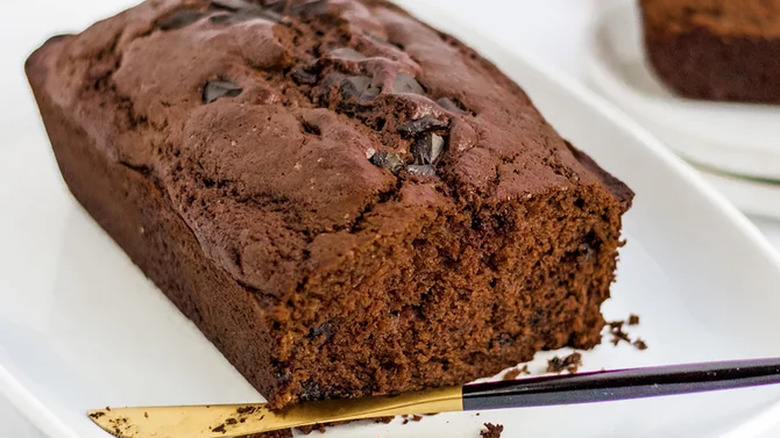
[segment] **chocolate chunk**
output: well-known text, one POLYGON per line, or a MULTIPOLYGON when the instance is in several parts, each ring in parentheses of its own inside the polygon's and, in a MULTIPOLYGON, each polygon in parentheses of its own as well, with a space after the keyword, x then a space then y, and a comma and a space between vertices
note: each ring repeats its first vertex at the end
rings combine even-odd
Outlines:
POLYGON ((355 99, 359 102, 366 102, 377 96, 381 90, 379 87, 372 85, 372 78, 365 76, 351 76, 344 79, 341 83, 341 89, 342 97, 347 100, 355 99))
POLYGON ((187 8, 183 9, 180 9, 174 12, 161 22, 159 26, 161 30, 166 31, 185 27, 197 21, 205 15, 202 12, 194 9, 187 8))
POLYGON ((425 95, 425 90, 421 84, 413 77, 405 73, 399 72, 394 83, 394 92, 399 93, 403 93, 425 95))
POLYGON ((243 89, 230 81, 218 80, 216 81, 210 81, 206 83, 203 90, 202 99, 204 103, 211 103, 223 97, 236 97, 242 93, 243 89))
POLYGON ((298 15, 311 17, 324 14, 327 12, 328 0, 314 0, 312 1, 308 1, 301 4, 293 5, 289 10, 290 15, 298 15))
POLYGON ((307 16, 309 17, 323 14, 327 12, 328 1, 326 0, 278 0, 267 0, 261 2, 261 6, 265 10, 279 15, 280 17, 284 15, 295 16, 307 16))
POLYGON ((330 322, 326 322, 311 329, 307 335, 307 336, 311 341, 319 337, 323 337, 324 341, 328 340, 332 337, 334 333, 334 327, 330 322))
POLYGON ((343 59, 350 60, 362 60, 366 59, 366 56, 354 49, 347 47, 339 48, 334 50, 330 52, 330 57, 343 59))
POLYGON ((216 15, 210 17, 210 21, 215 24, 228 25, 236 24, 248 21, 255 19, 262 18, 256 15, 247 13, 239 12, 241 13, 226 14, 216 15))
POLYGON ((235 12, 244 9, 252 8, 256 6, 249 2, 245 0, 212 0, 210 6, 214 8, 227 10, 235 12))
POLYGON ((444 97, 437 100, 437 104, 444 109, 455 114, 466 115, 470 113, 464 109, 454 101, 448 98, 444 97))
POLYGON ((501 333, 498 338, 498 345, 502 347, 504 347, 513 344, 515 341, 514 337, 507 333, 501 333))
POLYGON ((630 314, 627 323, 630 326, 634 326, 639 324, 640 322, 640 318, 638 315, 634 314, 630 314))
POLYGON ((446 128, 449 123, 442 121, 430 116, 426 116, 419 119, 409 121, 397 127, 398 132, 403 136, 407 138, 415 137, 426 132, 446 128))
POLYGON ((434 166, 428 165, 410 165, 406 167, 407 173, 414 175, 430 177, 436 176, 436 170, 434 166))
POLYGON ((220 16, 212 17, 211 22, 219 24, 234 24, 258 18, 263 18, 278 23, 283 23, 283 17, 279 14, 271 10, 263 8, 255 4, 242 0, 212 0, 211 4, 211 8, 233 12, 235 15, 231 17, 220 16))
POLYGON ((424 134, 416 140, 412 146, 411 151, 415 159, 415 164, 420 165, 434 165, 442 153, 444 148, 444 140, 441 136, 429 132, 424 134))
POLYGON ((314 400, 318 400, 323 398, 325 394, 321 386, 317 382, 310 380, 302 382, 301 387, 300 398, 305 401, 314 400))
POLYGON ((300 68, 296 68, 292 73, 292 78, 297 84, 314 85, 317 81, 317 76, 304 70, 300 68))
POLYGON ((395 154, 390 152, 384 151, 380 151, 375 153, 369 158, 370 162, 376 166, 388 169, 389 170, 394 173, 398 173, 402 169, 404 165, 403 161, 395 154))

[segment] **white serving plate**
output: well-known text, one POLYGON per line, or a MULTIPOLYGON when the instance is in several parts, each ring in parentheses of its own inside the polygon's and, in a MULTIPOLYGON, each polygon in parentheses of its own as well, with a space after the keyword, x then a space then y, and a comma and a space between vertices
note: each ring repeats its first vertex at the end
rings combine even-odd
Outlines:
POLYGON ((729 173, 769 179, 780 180, 780 105, 749 104, 693 100, 676 96, 663 85, 646 60, 642 32, 640 12, 636 0, 613 0, 600 10, 595 19, 589 42, 585 46, 585 70, 588 80, 598 92, 610 100, 647 128, 676 152, 688 160, 729 173))
POLYGON ((695 166, 704 180, 714 187, 742 212, 749 215, 769 218, 780 219, 780 181, 756 179, 726 173, 700 166, 695 166))
MULTIPOLYGON (((1 119, 5 139, 0 152, 0 391, 43 432, 54 438, 106 438, 105 434, 85 418, 84 410, 109 405, 131 405, 245 402, 261 398, 180 313, 160 293, 70 197, 58 175, 48 143, 19 69, 0 73, 8 91, 1 119)), ((630 311, 641 314, 643 324, 630 332, 648 341, 648 351, 606 344, 584 355, 585 370, 778 355, 780 322, 775 313, 780 306, 780 259, 752 225, 692 171, 634 123, 582 87, 536 61, 481 36, 471 25, 442 11, 433 1, 402 1, 422 17, 465 40, 492 59, 526 89, 555 127, 637 191, 636 204, 624 221, 628 244, 622 251, 618 282, 604 310, 609 318, 625 318, 630 311)), ((778 431, 780 387, 764 387, 727 392, 594 405, 439 415, 405 425, 356 424, 328 430, 326 437, 476 437, 483 421, 505 424, 505 436, 604 438, 672 438, 755 437, 778 431)), ((85 24, 117 4, 97 0, 67 3, 68 17, 42 7, 40 0, 24 4, 37 13, 38 20, 8 31, 31 46, 57 27, 85 24)), ((539 373, 552 353, 540 354, 530 369, 539 373)))

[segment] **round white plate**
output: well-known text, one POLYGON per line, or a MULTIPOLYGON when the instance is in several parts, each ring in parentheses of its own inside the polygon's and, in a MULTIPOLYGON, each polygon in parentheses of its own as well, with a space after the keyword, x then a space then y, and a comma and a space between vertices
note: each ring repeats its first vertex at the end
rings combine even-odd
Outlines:
MULTIPOLYGON (((0 391, 41 430, 53 438, 108 438, 83 415, 87 409, 112 405, 136 405, 244 402, 262 399, 182 315, 163 296, 71 198, 60 179, 20 68, 0 71, 6 92, 0 116, 5 140, 0 149, 0 391)), ((633 122, 582 87, 536 61, 482 36, 479 25, 443 12, 433 1, 403 1, 425 19, 469 42, 522 84, 555 127, 637 191, 635 206, 624 220, 628 245, 622 250, 618 281, 604 310, 609 319, 624 318, 632 311, 642 315, 642 324, 630 332, 645 339, 651 348, 642 352, 624 344, 617 348, 607 343, 584 355, 584 370, 769 356, 780 354, 780 321, 775 314, 780 305, 780 258, 750 223, 688 167, 633 122)), ((725 392, 592 405, 440 415, 416 423, 356 424, 329 429, 325 437, 476 437, 484 421, 504 424, 505 436, 603 438, 753 438, 778 435, 780 387, 765 387, 725 392)), ((25 40, 16 62, 50 31, 90 21, 106 1, 68 1, 65 12, 46 8, 41 0, 24 2, 24 9, 37 15, 36 21, 17 20, 19 29, 1 29, 3 40, 25 40)), ((530 368, 538 374, 552 353, 540 354, 530 368)))
POLYGON ((741 211, 747 214, 769 218, 780 219, 780 182, 776 181, 745 177, 726 173, 700 166, 695 166, 705 180, 713 186, 720 192, 741 211))
POLYGON ((594 88, 646 127, 676 152, 688 160, 733 174, 780 180, 780 106, 700 101, 678 97, 665 88, 652 70, 645 58, 640 15, 636 0, 617 0, 602 8, 596 17, 590 40, 585 49, 585 72, 594 88))

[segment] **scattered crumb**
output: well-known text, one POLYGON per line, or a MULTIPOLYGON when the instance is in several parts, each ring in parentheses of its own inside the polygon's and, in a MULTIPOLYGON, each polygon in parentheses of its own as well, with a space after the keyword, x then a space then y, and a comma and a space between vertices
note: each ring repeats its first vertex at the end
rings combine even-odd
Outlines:
POLYGON ((145 418, 149 418, 148 412, 144 412, 144 416, 145 418))
POLYGON ((320 433, 325 433, 326 429, 326 425, 322 424, 318 424, 314 425, 297 427, 296 430, 304 434, 304 435, 308 435, 315 431, 316 431, 320 433))
POLYGON ((292 438, 293 434, 291 429, 285 429, 277 431, 263 433, 259 434, 251 435, 244 438, 292 438))
POLYGON ((504 425, 495 425, 491 423, 484 423, 485 430, 480 431, 480 438, 500 438, 502 434, 504 429, 504 425))
POLYGON ((648 348, 646 342, 639 338, 632 340, 628 333, 624 332, 624 326, 635 326, 640 324, 640 317, 635 314, 630 314, 628 320, 624 321, 618 321, 608 322, 609 330, 612 336, 611 343, 616 346, 620 344, 621 341, 624 341, 643 351, 648 348))
POLYGON ((503 380, 508 381, 515 380, 521 373, 520 369, 514 368, 506 373, 503 377, 503 380))
POLYGON ((480 413, 478 412, 474 415, 479 416, 480 416, 480 413))
POLYGON ((626 332, 623 331, 623 327, 626 321, 614 321, 609 323, 610 332, 613 337, 611 341, 616 347, 621 341, 631 342, 631 340, 626 332))
POLYGON ((413 420, 411 421, 417 422, 421 421, 423 418, 422 416, 418 415, 413 415, 411 419, 413 420))
POLYGON ((582 355, 578 351, 563 358, 556 356, 549 360, 548 361, 547 372, 560 374, 565 370, 572 374, 576 373, 582 364, 582 355))
MULTIPOLYGON (((386 417, 381 417, 374 420, 376 422, 374 423, 379 423, 388 424, 393 421, 393 419, 396 417, 392 416, 388 416, 386 417)), ((416 421, 420 421, 418 420, 413 420, 416 421)))
POLYGON ((403 425, 405 425, 409 423, 409 419, 405 418, 404 417, 402 424, 403 425))
POLYGON ((582 364, 582 357, 581 353, 575 352, 568 356, 564 360, 564 364, 567 370, 570 374, 574 374, 578 372, 579 368, 582 364))
POLYGON ((520 368, 514 368, 506 373, 503 378, 503 380, 514 380, 519 376, 522 374, 525 375, 529 375, 531 374, 527 364, 520 368))

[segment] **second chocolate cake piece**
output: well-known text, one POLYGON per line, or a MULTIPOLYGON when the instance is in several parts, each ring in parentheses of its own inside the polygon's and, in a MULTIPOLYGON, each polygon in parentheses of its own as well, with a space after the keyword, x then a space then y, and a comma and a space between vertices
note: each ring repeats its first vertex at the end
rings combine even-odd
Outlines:
POLYGON ((150 1, 75 35, 51 40, 32 56, 26 67, 64 177, 75 196, 144 271, 276 408, 300 400, 382 394, 464 383, 530 359, 538 350, 565 347, 589 348, 599 343, 604 322, 599 310, 614 278, 622 215, 631 204, 631 191, 562 139, 545 121, 521 89, 477 53, 383 1, 320 1, 294 7, 286 20, 275 9, 237 0, 150 1))
POLYGON ((701 99, 754 102, 780 103, 780 20, 780 0, 640 0, 643 16, 646 47, 651 64, 666 84, 682 95, 701 99))

